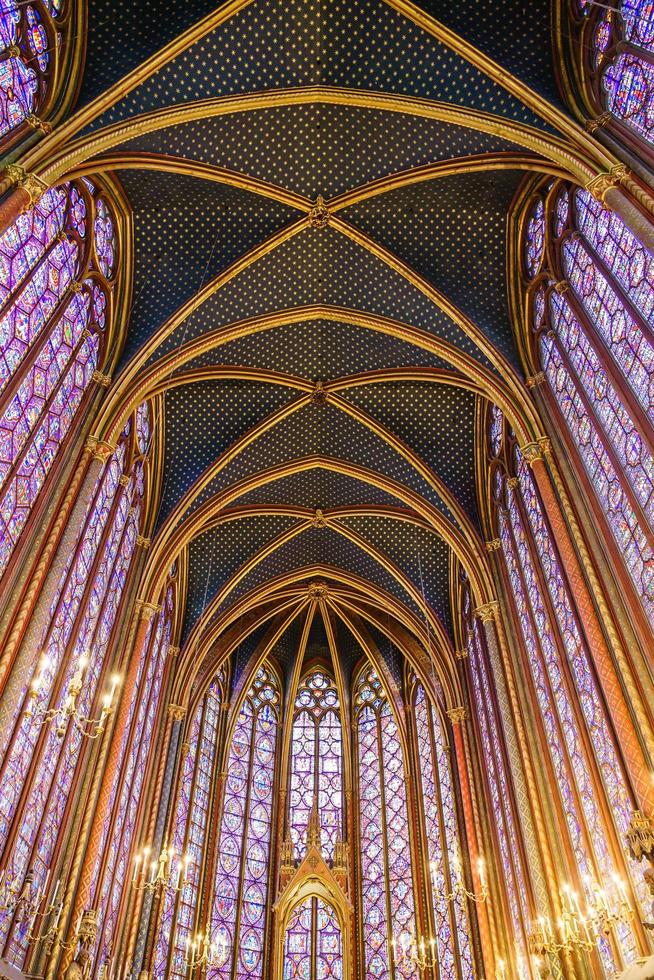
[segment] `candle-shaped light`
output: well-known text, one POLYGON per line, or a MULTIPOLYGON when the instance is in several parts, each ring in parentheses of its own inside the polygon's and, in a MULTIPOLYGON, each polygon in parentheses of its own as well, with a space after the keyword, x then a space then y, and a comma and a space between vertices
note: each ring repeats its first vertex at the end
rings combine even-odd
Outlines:
POLYGON ((139 874, 140 866, 142 858, 141 854, 137 852, 134 859, 134 869, 132 881, 133 884, 136 884, 139 874))

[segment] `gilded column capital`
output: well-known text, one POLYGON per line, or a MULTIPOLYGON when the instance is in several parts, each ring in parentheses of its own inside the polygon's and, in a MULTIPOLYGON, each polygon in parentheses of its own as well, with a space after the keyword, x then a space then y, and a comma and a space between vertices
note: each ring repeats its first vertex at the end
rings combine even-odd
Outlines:
POLYGON ((25 118, 25 120, 33 129, 38 130, 47 135, 52 132, 52 124, 47 121, 43 120, 34 113, 29 113, 25 118))
POLYGON ((485 542, 486 550, 490 552, 499 550, 501 547, 501 542, 499 538, 496 538, 485 542))
POLYGON ((84 447, 85 451, 90 452, 93 458, 98 460, 103 463, 106 463, 115 451, 115 447, 104 441, 99 440, 94 436, 90 436, 87 440, 84 447))
POLYGON ((308 594, 310 598, 318 599, 327 597, 330 592, 326 583, 321 581, 317 581, 308 584, 308 594))
POLYGON ((585 189, 589 191, 600 203, 605 204, 605 197, 609 190, 619 185, 629 178, 630 173, 627 167, 623 164, 616 164, 607 171, 604 171, 596 175, 585 184, 585 189))
POLYGON ((531 376, 526 378, 526 383, 527 387, 531 389, 537 387, 545 381, 546 377, 545 373, 541 371, 531 376))
POLYGON ((520 453, 530 467, 536 462, 543 459, 543 453, 541 445, 537 442, 532 442, 520 447, 520 453))
POLYGON ((465 706, 456 706, 446 711, 446 713, 453 725, 461 724, 467 718, 467 712, 465 706))
POLYGON ((515 476, 507 478, 506 482, 507 486, 511 489, 515 489, 519 486, 519 482, 518 477, 515 476))
POLYGON ((168 648, 168 655, 171 657, 176 657, 179 655, 180 651, 180 647, 171 645, 168 648))
POLYGON ((34 207, 42 198, 49 189, 49 185, 35 173, 28 172, 21 166, 17 164, 8 164, 5 169, 4 173, 7 178, 14 186, 18 186, 27 193, 29 200, 26 210, 34 207))
POLYGON ((183 720, 186 715, 186 709, 184 706, 172 703, 169 703, 167 709, 167 713, 170 718, 175 721, 179 721, 183 720))
POLYGON ((108 388, 110 385, 112 380, 111 375, 105 374, 98 370, 95 370, 92 375, 92 381, 98 384, 102 387, 108 388))
POLYGON ((123 487, 128 487, 130 482, 130 477, 126 474, 122 474, 119 479, 119 485, 123 487))
POLYGON ((457 661, 462 661, 468 658, 468 652, 466 648, 463 648, 455 651, 455 657, 457 661))
POLYGON ((494 600, 476 608, 474 611, 474 615, 480 619, 484 623, 492 621, 496 618, 499 613, 499 604, 498 600, 494 600))
POLYGON ((135 540, 136 545, 142 547, 145 551, 150 547, 151 543, 151 538, 138 534, 135 540))
POLYGON ((309 213, 308 218, 309 223, 312 228, 322 229, 327 226, 330 220, 330 213, 321 194, 319 195, 309 213))
POLYGON ((560 294, 567 293, 570 289, 570 284, 567 280, 563 279, 556 282, 554 286, 555 291, 560 294))
POLYGON ((612 115, 609 111, 605 111, 596 117, 588 119, 585 124, 586 131, 592 134, 604 127, 611 121, 612 115))
POLYGON ((156 604, 145 601, 141 599, 137 599, 135 603, 135 607, 140 619, 146 620, 150 620, 161 610, 161 606, 156 604))

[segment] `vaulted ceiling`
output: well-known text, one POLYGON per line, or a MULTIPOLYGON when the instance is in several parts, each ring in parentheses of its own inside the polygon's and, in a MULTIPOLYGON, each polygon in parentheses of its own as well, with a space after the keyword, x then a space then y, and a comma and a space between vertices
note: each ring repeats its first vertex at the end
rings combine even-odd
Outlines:
MULTIPOLYGON (((185 641, 256 593, 272 605, 268 628, 286 579, 295 583, 325 581, 356 605, 372 630, 383 606, 424 621, 426 602, 440 646, 456 646, 450 595, 453 550, 485 561, 475 470, 482 390, 521 388, 521 373, 507 299, 507 216, 527 171, 553 171, 532 148, 551 126, 460 48, 462 39, 559 109, 551 41, 553 15, 547 3, 435 0, 415 5, 401 0, 234 0, 219 7, 204 0, 162 4, 156 0, 90 0, 87 62, 77 108, 86 106, 166 44, 173 56, 141 84, 131 85, 82 132, 87 140, 114 126, 112 144, 99 144, 93 167, 119 175, 134 215, 134 284, 130 326, 120 368, 127 379, 158 373, 165 450, 161 502, 153 537, 186 536, 188 579, 185 641), (327 215, 314 207, 323 197, 327 215)), ((353 646, 344 616, 334 614, 344 650, 353 646)))

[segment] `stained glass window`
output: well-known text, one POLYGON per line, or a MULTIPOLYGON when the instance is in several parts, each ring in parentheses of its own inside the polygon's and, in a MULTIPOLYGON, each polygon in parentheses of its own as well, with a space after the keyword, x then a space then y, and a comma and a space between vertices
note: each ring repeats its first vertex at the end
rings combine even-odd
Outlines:
POLYGON ((13 133, 26 121, 40 112, 49 97, 53 72, 52 60, 54 49, 62 47, 64 40, 62 36, 65 8, 64 0, 31 0, 30 4, 14 0, 3 0, 0 10, 0 138, 6 139, 8 134, 13 133))
MULTIPOLYGON (((538 338, 538 353, 546 377, 586 475, 633 582, 636 593, 651 624, 654 625, 654 449, 650 430, 654 417, 654 260, 622 222, 583 190, 571 191, 563 184, 554 191, 553 245, 567 279, 554 287, 552 273, 546 268, 529 288, 533 293, 533 328, 538 338)), ((525 238, 525 256, 530 255, 531 241, 525 238)))
POLYGON ((404 760, 397 724, 376 672, 370 668, 362 677, 357 687, 356 698, 359 784, 362 920, 366 976, 378 980, 418 980, 418 969, 407 960, 394 957, 393 939, 399 946, 416 938, 415 914, 404 760))
POLYGON ((504 735, 494 701, 494 685, 478 623, 467 628, 467 647, 473 698, 476 711, 485 771, 493 817, 493 828, 495 833, 509 907, 520 980, 527 980, 530 976, 526 935, 530 920, 527 902, 526 875, 523 867, 519 845, 520 835, 511 803, 510 779, 503 753, 504 735))
POLYGON ((215 886, 211 927, 212 939, 224 953, 222 965, 207 970, 209 980, 262 979, 267 917, 274 773, 280 696, 274 675, 267 667, 261 667, 239 713, 230 746, 216 863, 215 886))
POLYGON ((118 952, 116 931, 121 907, 129 880, 129 867, 144 781, 150 759, 162 685, 166 672, 166 660, 170 644, 173 621, 175 588, 172 582, 168 587, 156 628, 150 630, 149 642, 144 645, 137 682, 137 692, 130 703, 130 711, 121 749, 122 769, 117 772, 112 789, 112 804, 103 831, 103 843, 99 852, 104 858, 102 867, 99 861, 93 877, 92 906, 98 913, 98 931, 96 943, 98 965, 111 966, 112 953, 118 952))
POLYGON ((341 929, 335 909, 320 898, 308 898, 293 909, 290 916, 284 939, 284 960, 282 976, 287 980, 341 980, 343 973, 343 954, 341 929))
POLYGON ((309 815, 314 803, 318 804, 322 849, 327 858, 332 858, 335 841, 342 833, 342 738, 338 694, 333 681, 322 669, 316 668, 302 681, 296 698, 292 737, 289 804, 291 837, 298 859, 304 854, 309 815))
POLYGON ((21 215, 0 239, 0 574, 4 571, 61 446, 72 427, 94 373, 104 358, 107 300, 112 288, 110 269, 97 249, 90 248, 88 238, 103 224, 106 250, 115 256, 114 223, 108 203, 88 180, 49 189, 35 208, 21 215))
POLYGON ((446 896, 453 893, 455 883, 461 875, 461 856, 449 751, 445 741, 439 715, 427 698, 423 687, 418 683, 415 695, 415 718, 420 771, 421 798, 423 802, 430 872, 431 894, 441 976, 441 980, 471 980, 474 975, 467 911, 461 896, 457 896, 453 904, 454 919, 450 915, 450 905, 446 896), (457 968, 457 961, 460 965, 460 974, 457 968))
MULTIPOLYGON (((24 696, 7 745, 0 772, 0 851, 8 878, 21 887, 28 869, 34 872, 34 887, 41 888, 48 876, 84 742, 79 726, 72 720, 66 722, 62 712, 73 685, 81 687, 76 706, 80 716, 98 717, 105 688, 110 682, 105 676, 105 661, 117 617, 138 534, 144 484, 142 459, 135 458, 130 422, 116 452, 99 478, 89 513, 76 548, 61 581, 42 642, 42 653, 33 678, 25 677, 24 696), (42 728, 42 713, 50 708, 59 712, 55 721, 42 728)), ((0 918, 0 949, 15 965, 22 965, 28 947, 25 926, 13 925, 11 914, 0 918)))
POLYGON ((501 449, 503 439, 504 417, 502 412, 496 405, 492 405, 490 411, 490 437, 489 439, 491 451, 493 456, 497 456, 501 449))
POLYGON ((222 675, 218 675, 195 710, 184 749, 170 841, 176 855, 184 855, 183 865, 187 868, 179 895, 168 889, 163 897, 155 949, 153 977, 185 978, 189 972, 185 960, 188 941, 194 934, 196 917, 218 748, 219 715, 222 698, 222 675))
POLYGON ((586 58, 588 72, 594 86, 596 98, 627 128, 650 142, 654 139, 654 65, 651 60, 654 49, 654 9, 650 0, 618 0, 614 7, 607 4, 593 4, 574 0, 584 18, 590 18, 590 23, 584 28, 590 50, 586 58))
MULTIPOLYGON (((585 724, 595 755, 598 776, 604 783, 606 797, 617 825, 618 839, 623 842, 632 806, 610 727, 567 587, 529 470, 523 460, 517 456, 518 489, 506 484, 499 516, 500 538, 546 741, 549 750, 582 886, 588 889, 597 868, 603 887, 613 888, 613 878, 618 871, 610 845, 610 832, 604 821, 603 810, 592 776, 594 760, 589 757, 581 726, 585 724), (556 620, 552 621, 548 608, 550 602, 556 620), (580 705, 581 719, 574 706, 580 705)), ((619 942, 628 961, 636 952, 635 938, 629 926, 618 927, 619 942)), ((610 945, 603 939, 599 947, 607 976, 616 968, 610 945)), ((640 887, 640 877, 633 868, 636 888, 640 887)))

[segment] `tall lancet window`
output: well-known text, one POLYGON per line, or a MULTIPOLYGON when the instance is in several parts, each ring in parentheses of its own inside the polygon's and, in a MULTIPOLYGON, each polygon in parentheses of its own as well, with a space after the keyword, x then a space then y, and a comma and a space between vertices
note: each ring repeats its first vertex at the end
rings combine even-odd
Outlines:
MULTIPOLYGON (((506 740, 498 707, 493 672, 479 622, 472 617, 470 593, 466 586, 463 596, 463 611, 472 699, 475 709, 481 752, 484 762, 484 773, 492 815, 492 828, 502 870, 503 882, 507 898, 514 947, 521 980, 529 977, 528 933, 530 925, 530 912, 528 902, 527 879, 520 844, 520 830, 509 767, 506 757, 506 740)), ((491 444, 497 453, 501 447, 503 419, 500 412, 494 411, 491 444)))
POLYGON ((261 667, 240 710, 233 733, 226 770, 227 774, 216 862, 215 885, 211 928, 213 940, 225 951, 223 966, 208 969, 208 980, 261 980, 263 974, 270 877, 270 857, 277 736, 280 695, 277 679, 269 668, 261 667))
MULTIPOLYGON (((119 952, 117 931, 122 904, 126 901, 130 861, 146 776, 152 769, 152 751, 162 686, 167 676, 166 664, 174 621, 176 584, 173 569, 157 621, 150 627, 150 635, 141 655, 137 684, 137 694, 130 703, 130 712, 121 747, 122 765, 115 774, 108 817, 102 830, 103 844, 93 878, 92 905, 98 912, 97 963, 110 970, 113 956, 119 952), (108 842, 107 852, 104 845, 108 842)), ((136 434, 142 438, 146 420, 142 419, 136 434)))
POLYGON ((466 905, 459 895, 451 905, 446 896, 454 892, 454 884, 462 875, 461 857, 451 762, 440 716, 427 696, 422 685, 417 682, 413 695, 420 774, 421 801, 424 815, 430 874, 431 896, 441 980, 471 980, 474 976, 473 962, 466 905))
POLYGON ((616 0, 615 4, 595 3, 590 0, 570 0, 573 18, 578 22, 582 69, 591 86, 590 96, 598 109, 606 108, 624 128, 624 134, 635 133, 649 142, 654 142, 654 9, 650 0, 616 0))
POLYGON ((587 191, 556 184, 533 204, 526 221, 524 270, 535 352, 547 379, 547 396, 562 419, 561 433, 580 462, 580 479, 599 502, 598 520, 606 525, 615 560, 624 562, 633 583, 636 609, 639 601, 651 628, 654 624, 654 385, 654 260, 617 217, 598 204, 587 191))
POLYGON ((367 668, 358 681, 355 701, 358 762, 361 878, 361 917, 366 976, 380 980, 418 980, 418 969, 406 961, 396 962, 393 945, 415 938, 415 910, 404 754, 398 726, 380 681, 374 669, 367 668))
POLYGON ((312 808, 317 803, 321 832, 322 851, 327 858, 333 857, 335 842, 342 833, 343 788, 342 783, 342 736, 338 693, 333 681, 323 669, 316 667, 303 679, 296 696, 292 735, 289 803, 291 839, 294 845, 296 857, 301 858, 305 850, 307 826, 312 808))
MULTIPOLYGON (((4 752, 0 772, 0 867, 14 887, 21 888, 29 871, 33 877, 33 889, 53 888, 50 872, 57 859, 72 792, 86 743, 78 718, 99 718, 110 681, 107 675, 107 654, 115 629, 141 523, 147 463, 136 441, 134 420, 130 421, 115 453, 99 479, 85 525, 60 584, 42 642, 42 653, 32 678, 26 676, 23 698, 4 752), (63 707, 75 696, 77 715, 69 717, 63 707), (48 722, 45 712, 55 715, 48 722)), ((0 952, 16 965, 23 964, 28 946, 27 927, 7 913, 0 914, 0 952)))
POLYGON ((183 855, 186 871, 180 893, 176 896, 172 890, 167 890, 163 898, 154 955, 153 976, 158 980, 164 977, 182 980, 188 976, 186 957, 188 941, 195 933, 201 879, 205 856, 205 845, 217 762, 220 707, 223 700, 223 676, 219 673, 195 708, 184 745, 172 827, 170 835, 170 844, 176 855, 183 855))
POLYGON ((19 217, 0 239, 0 575, 4 572, 62 445, 72 434, 96 370, 102 365, 111 342, 111 301, 116 265, 115 223, 107 201, 90 181, 84 180, 49 189, 37 206, 19 217))
MULTIPOLYGON (((498 526, 508 582, 520 628, 535 700, 539 708, 541 734, 559 790, 558 807, 567 826, 574 859, 576 887, 592 901, 594 881, 610 891, 615 890, 614 877, 630 869, 634 888, 642 901, 646 899, 637 863, 631 866, 627 854, 618 857, 617 848, 623 848, 634 804, 621 763, 614 734, 594 670, 592 659, 579 623, 573 598, 559 562, 554 542, 530 470, 515 447, 507 446, 507 461, 516 475, 508 479, 503 465, 494 465, 493 480, 498 526)), ((636 941, 630 925, 620 925, 615 933, 622 956, 629 963, 637 953, 636 941)), ((602 937, 599 947, 607 976, 618 967, 610 943, 602 937)))

